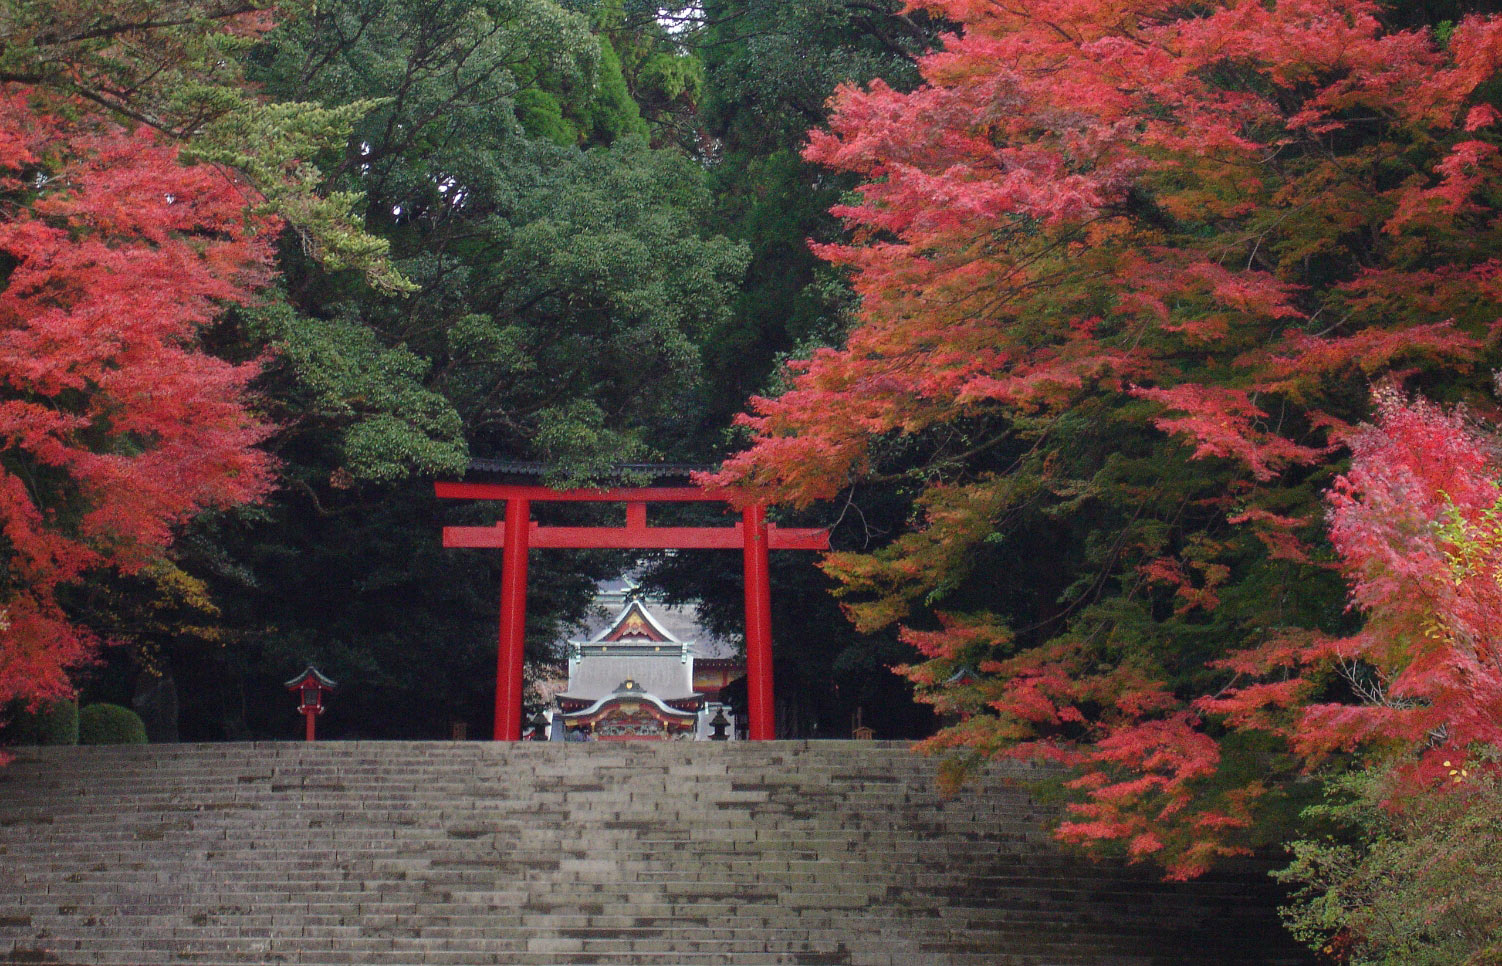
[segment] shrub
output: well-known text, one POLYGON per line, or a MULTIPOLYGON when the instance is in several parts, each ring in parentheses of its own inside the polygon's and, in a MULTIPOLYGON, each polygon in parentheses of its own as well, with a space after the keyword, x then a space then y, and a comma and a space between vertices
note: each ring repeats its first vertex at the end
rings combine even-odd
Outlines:
POLYGON ((1355 966, 1473 966, 1502 963, 1502 856, 1496 848, 1496 829, 1502 825, 1502 791, 1496 749, 1481 749, 1467 761, 1450 760, 1441 785, 1425 796, 1392 797, 1392 774, 1380 768, 1359 769, 1327 782, 1327 803, 1307 809, 1305 814, 1325 831, 1291 844, 1294 862, 1277 877, 1298 887, 1284 917, 1294 934, 1335 961, 1355 966))
POLYGON ((124 744, 144 744, 148 742, 144 722, 134 711, 119 705, 104 703, 96 703, 83 708, 78 714, 78 727, 79 743, 87 745, 124 744))
POLYGON ((18 710, 13 717, 10 731, 19 745, 73 745, 79 742, 79 710, 76 700, 67 699, 34 711, 18 710))

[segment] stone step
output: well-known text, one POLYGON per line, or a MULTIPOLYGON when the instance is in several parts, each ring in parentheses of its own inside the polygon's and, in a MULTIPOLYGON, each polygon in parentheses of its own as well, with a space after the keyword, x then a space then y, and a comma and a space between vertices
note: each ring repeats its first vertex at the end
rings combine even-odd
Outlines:
POLYGON ((1160 883, 1148 871, 1079 860, 1052 843, 1044 826, 1052 812, 1026 786, 1052 771, 1005 764, 950 799, 938 794, 935 762, 912 754, 902 743, 528 744, 355 742, 24 749, 0 779, 0 961, 143 966, 246 963, 559 966, 824 963, 857 966, 1151 966, 1212 962, 1235 966, 1308 962, 1275 922, 1276 891, 1255 866, 1189 885, 1160 883))

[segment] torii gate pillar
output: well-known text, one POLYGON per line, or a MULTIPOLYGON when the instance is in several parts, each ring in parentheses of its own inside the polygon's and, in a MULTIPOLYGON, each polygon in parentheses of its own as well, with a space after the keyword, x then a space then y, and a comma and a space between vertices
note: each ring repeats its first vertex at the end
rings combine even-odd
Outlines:
POLYGON ((742 511, 746 648, 747 652, 749 738, 753 740, 770 740, 775 737, 775 714, 773 700, 773 665, 770 628, 771 624, 768 537, 764 506, 754 505, 742 511))
POLYGON ((646 507, 649 502, 722 502, 700 487, 648 487, 593 490, 555 490, 546 487, 512 484, 435 483, 437 497, 504 500, 505 518, 495 527, 444 527, 443 546, 503 549, 494 740, 520 740, 528 557, 531 548, 702 549, 742 549, 744 563, 749 734, 752 740, 775 739, 769 565, 770 549, 829 550, 828 531, 802 528, 781 528, 767 523, 765 506, 746 506, 740 522, 730 527, 648 527, 646 507), (625 527, 541 527, 529 518, 533 501, 625 502, 625 527))
POLYGON ((527 498, 507 499, 503 524, 504 534, 494 735, 496 740, 520 740, 523 709, 523 663, 526 615, 526 597, 529 544, 530 502, 527 498))

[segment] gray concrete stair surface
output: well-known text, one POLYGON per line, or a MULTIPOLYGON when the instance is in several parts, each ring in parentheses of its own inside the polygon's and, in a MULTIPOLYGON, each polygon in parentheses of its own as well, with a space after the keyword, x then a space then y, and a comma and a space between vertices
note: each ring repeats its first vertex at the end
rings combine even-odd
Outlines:
POLYGON ((1042 827, 1051 811, 1028 794, 1026 765, 1003 766, 949 800, 935 789, 935 763, 894 742, 550 743, 325 742, 23 749, 0 773, 0 962, 137 966, 259 964, 350 966, 578 966, 589 965, 1114 966, 1300 964, 1308 961, 1276 923, 1277 892, 1259 869, 1248 868, 1183 885, 1158 882, 1152 870, 1085 861, 1056 847, 1042 827))

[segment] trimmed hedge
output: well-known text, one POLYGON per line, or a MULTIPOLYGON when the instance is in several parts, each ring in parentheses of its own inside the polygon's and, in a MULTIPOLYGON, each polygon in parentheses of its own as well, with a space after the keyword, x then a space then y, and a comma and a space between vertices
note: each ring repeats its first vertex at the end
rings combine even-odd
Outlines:
POLYGON ((78 714, 79 743, 85 745, 133 744, 144 744, 148 741, 144 722, 133 710, 119 705, 104 703, 97 703, 84 707, 78 714))

